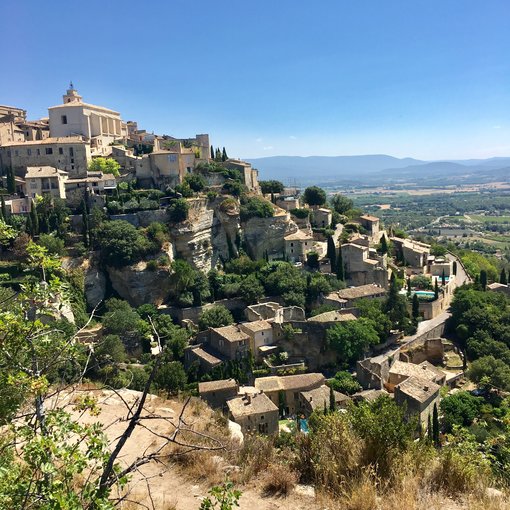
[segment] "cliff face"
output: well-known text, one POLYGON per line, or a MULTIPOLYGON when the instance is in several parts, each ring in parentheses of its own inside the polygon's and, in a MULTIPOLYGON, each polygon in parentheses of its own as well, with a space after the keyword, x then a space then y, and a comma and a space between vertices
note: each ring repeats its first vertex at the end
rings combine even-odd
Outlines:
POLYGON ((121 268, 106 267, 113 287, 119 295, 133 306, 137 307, 143 304, 148 303, 159 305, 165 301, 171 289, 169 274, 167 269, 160 269, 153 271, 147 270, 145 261, 134 265, 121 268))
POLYGON ((271 218, 251 218, 242 225, 243 228, 244 238, 250 256, 258 259, 263 258, 265 254, 282 257, 284 253, 284 236, 292 232, 297 230, 295 223, 289 220, 288 214, 280 214, 271 218))
POLYGON ((204 199, 197 199, 191 203, 188 221, 172 229, 171 233, 175 254, 184 259, 198 269, 208 271, 216 266, 222 259, 226 261, 229 257, 229 238, 235 254, 235 242, 239 229, 239 210, 235 207, 223 211, 220 207, 221 201, 208 201, 204 199))

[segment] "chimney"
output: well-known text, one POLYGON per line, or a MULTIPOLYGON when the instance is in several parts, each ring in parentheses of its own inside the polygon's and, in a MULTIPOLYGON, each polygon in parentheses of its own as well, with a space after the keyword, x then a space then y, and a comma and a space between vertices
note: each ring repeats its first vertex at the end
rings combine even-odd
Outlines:
POLYGON ((246 405, 250 405, 251 403, 251 399, 252 399, 251 395, 247 394, 245 395, 246 401, 246 405))
POLYGON ((313 397, 311 395, 309 398, 310 403, 311 402, 313 401, 313 397))
POLYGON ((429 386, 427 385, 425 386, 423 387, 425 388, 423 388, 425 392, 428 392, 429 390, 429 386))

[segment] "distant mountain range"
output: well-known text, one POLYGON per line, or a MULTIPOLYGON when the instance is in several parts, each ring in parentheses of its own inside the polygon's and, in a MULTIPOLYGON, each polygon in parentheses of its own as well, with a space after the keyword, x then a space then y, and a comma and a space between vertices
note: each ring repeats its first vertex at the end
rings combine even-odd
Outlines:
POLYGON ((358 156, 312 156, 308 157, 290 156, 278 156, 250 159, 246 160, 260 171, 259 179, 277 179, 286 183, 295 181, 302 184, 314 183, 329 184, 369 184, 398 183, 445 184, 454 182, 469 183, 490 182, 502 180, 510 181, 510 158, 500 157, 494 158, 445 161, 426 161, 409 158, 397 158, 386 155, 360 155, 358 156))

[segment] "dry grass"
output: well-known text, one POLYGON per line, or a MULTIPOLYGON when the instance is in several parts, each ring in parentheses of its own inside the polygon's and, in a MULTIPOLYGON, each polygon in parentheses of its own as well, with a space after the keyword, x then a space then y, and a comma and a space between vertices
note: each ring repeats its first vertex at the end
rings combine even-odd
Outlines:
POLYGON ((199 482, 204 482, 210 485, 215 485, 221 483, 225 478, 224 465, 221 457, 215 453, 210 451, 202 451, 188 452, 184 448, 174 445, 171 452, 169 453, 172 463, 179 468, 180 472, 189 479, 199 482))
POLYGON ((296 472, 292 471, 288 465, 280 464, 272 464, 269 468, 263 480, 263 487, 262 491, 264 496, 270 496, 287 497, 295 487, 298 479, 298 476, 296 472))
POLYGON ((249 435, 244 438, 242 446, 238 449, 231 452, 231 462, 240 468, 236 482, 246 483, 254 478, 260 473, 268 468, 273 462, 275 454, 275 449, 273 443, 273 439, 268 437, 256 435, 249 435))

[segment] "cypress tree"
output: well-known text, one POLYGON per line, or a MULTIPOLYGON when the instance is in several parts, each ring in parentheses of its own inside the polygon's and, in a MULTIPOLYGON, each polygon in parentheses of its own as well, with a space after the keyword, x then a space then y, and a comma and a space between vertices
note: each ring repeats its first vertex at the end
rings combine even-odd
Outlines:
POLYGON ((210 147, 210 155, 211 159, 214 159, 215 158, 215 154, 214 149, 212 144, 210 147))
POLYGON ((215 159, 216 161, 220 161, 222 160, 222 156, 221 152, 219 148, 217 148, 215 152, 215 159))
POLYGON ((408 277, 407 282, 407 292, 410 297, 412 289, 411 284, 411 279, 412 278, 408 277))
POLYGON ((445 270, 443 268, 441 279, 442 277, 442 285, 445 286, 446 282, 445 270))
POLYGON ((383 234, 381 238, 381 247, 380 245, 381 253, 383 254, 387 254, 388 252, 388 246, 385 234, 383 234))
POLYGON ((454 275, 458 274, 457 273, 457 263, 458 262, 454 261, 452 267, 453 276, 454 275))
MULTIPOLYGON (((0 219, 4 221, 5 221, 6 216, 4 214, 4 207, 0 208, 0 219)), ((3 202, 3 198, 2 196, 2 200, 3 202)))
POLYGON ((330 401, 329 406, 330 412, 335 412, 336 410, 336 403, 335 398, 334 391, 332 387, 330 387, 330 401))
POLYGON ((427 434, 429 441, 433 442, 433 431, 432 422, 430 414, 429 413, 428 419, 428 423, 427 434))
POLYGON ((332 273, 336 271, 336 249, 334 241, 332 237, 333 236, 328 236, 327 241, 327 257, 329 258, 331 267, 331 271, 332 273))
POLYGON ((418 296, 416 293, 413 295, 412 306, 412 316, 414 320, 418 319, 419 315, 419 301, 418 296))
POLYGON ((345 281, 345 275, 343 261, 342 252, 340 248, 339 252, 338 259, 336 262, 337 267, 336 268, 337 279, 341 281, 345 281))
POLYGON ((39 218, 36 210, 36 206, 33 200, 31 203, 31 208, 30 212, 32 228, 32 236, 36 236, 39 232, 39 218))
POLYGON ((88 247, 90 243, 89 228, 89 221, 87 212, 84 210, 82 213, 82 228, 83 242, 86 247, 88 247))
POLYGON ((487 271, 485 270, 481 270, 480 273, 480 284, 483 290, 485 291, 487 286, 487 271))
POLYGON ((225 147, 223 147, 222 154, 222 161, 226 161, 228 158, 225 147))
POLYGON ((328 414, 328 409, 326 400, 324 400, 324 405, 323 414, 326 415, 328 414))
POLYGON ((435 280, 434 291, 434 295, 436 300, 438 299, 439 295, 439 290, 437 278, 435 280))
POLYGON ((16 191, 15 175, 13 170, 10 166, 7 172, 7 189, 9 193, 10 194, 14 194, 16 191))
POLYGON ((500 278, 500 283, 504 285, 507 285, 508 283, 506 272, 504 267, 501 271, 500 278))
POLYGON ((33 237, 33 226, 32 221, 30 213, 28 216, 27 214, 26 221, 25 230, 29 235, 33 237))
POLYGON ((435 445, 439 447, 439 425, 438 410, 436 402, 434 405, 433 412, 432 426, 433 432, 433 440, 435 445))
POLYGON ((7 213, 6 206, 3 194, 0 198, 1 202, 1 214, 3 219, 6 220, 7 218, 7 213))

